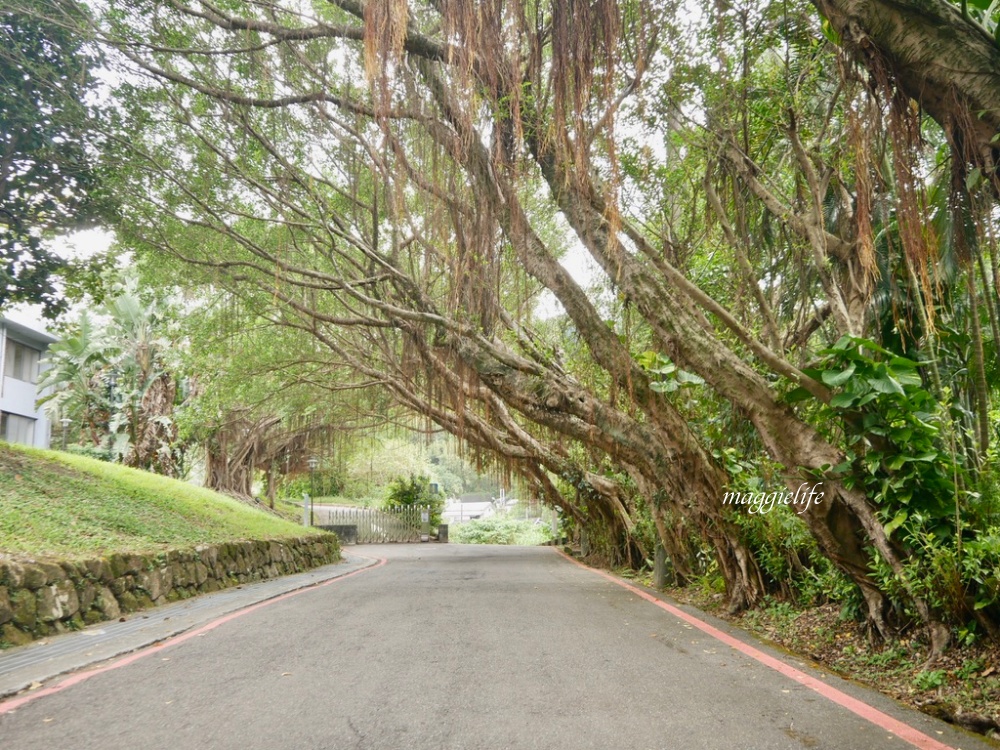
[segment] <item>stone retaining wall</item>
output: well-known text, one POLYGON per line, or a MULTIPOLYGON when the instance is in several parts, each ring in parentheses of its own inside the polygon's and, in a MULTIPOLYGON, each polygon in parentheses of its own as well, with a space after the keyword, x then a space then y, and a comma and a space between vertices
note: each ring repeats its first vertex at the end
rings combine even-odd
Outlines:
POLYGON ((0 557, 0 647, 26 644, 34 639, 79 628, 103 620, 118 619, 123 614, 240 584, 298 572, 340 560, 339 542, 333 534, 289 539, 236 542, 146 555, 116 554, 101 558, 74 562, 52 562, 0 557))

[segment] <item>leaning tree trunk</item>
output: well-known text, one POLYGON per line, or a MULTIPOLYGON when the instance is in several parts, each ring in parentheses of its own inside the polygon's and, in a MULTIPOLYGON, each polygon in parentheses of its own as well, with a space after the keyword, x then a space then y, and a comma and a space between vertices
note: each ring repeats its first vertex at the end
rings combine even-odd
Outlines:
MULTIPOLYGON (((651 389, 647 374, 641 370, 615 333, 609 328, 581 288, 570 277, 534 231, 514 186, 495 170, 481 135, 457 113, 458 107, 431 64, 421 59, 416 65, 449 122, 461 136, 464 147, 457 151, 481 198, 490 209, 529 274, 547 287, 560 300, 595 360, 621 389, 629 394, 650 422, 644 426, 607 411, 609 421, 600 427, 605 433, 610 422, 616 423, 615 439, 601 447, 616 459, 639 469, 641 478, 664 489, 667 500, 676 512, 690 517, 701 535, 714 548, 726 584, 730 610, 737 611, 757 603, 765 593, 764 579, 753 553, 744 543, 737 529, 725 519, 721 503, 728 477, 704 448, 683 416, 665 398, 651 389), (634 452, 625 451, 628 444, 637 446, 634 452)), ((535 421, 545 424, 548 409, 572 410, 583 420, 605 408, 576 393, 560 393, 559 383, 552 383, 548 393, 553 405, 537 409, 524 400, 517 407, 535 421)), ((516 391, 497 391, 508 403, 518 403, 516 391)), ((490 387, 500 387, 501 379, 489 378, 490 387)), ((670 539, 662 539, 669 552, 670 539)), ((466 363, 475 366, 474 355, 466 363)), ((442 141, 442 146, 451 147, 450 141, 442 141)), ((587 435, 577 436, 587 443, 587 435)))
POLYGON ((887 75, 900 90, 919 104, 920 108, 940 124, 947 134, 960 161, 980 167, 992 181, 995 192, 1000 192, 1000 180, 995 171, 998 153, 995 135, 1000 129, 1000 46, 982 27, 963 15, 960 8, 946 0, 910 0, 906 3, 889 0, 811 0, 838 33, 844 48, 864 64, 877 80, 887 75))
MULTIPOLYGON (((810 479, 810 472, 820 472, 843 461, 839 451, 781 401, 765 380, 707 327, 698 307, 706 302, 686 279, 664 261, 651 268, 620 248, 600 194, 587 175, 575 173, 571 166, 557 162, 553 153, 539 150, 535 154, 560 207, 591 254, 633 302, 663 346, 679 364, 699 374, 719 394, 747 412, 773 458, 786 468, 789 490, 810 479)), ((947 630, 926 602, 914 593, 903 570, 903 564, 866 497, 830 481, 824 503, 812 505, 801 514, 826 554, 864 592, 870 625, 885 637, 891 633, 885 617, 890 606, 887 594, 869 576, 872 559, 870 545, 892 566, 939 649, 946 641, 947 630)), ((647 258, 657 257, 640 233, 629 230, 629 237, 647 258)), ((826 388, 803 376, 798 383, 815 391, 826 388)), ((775 358, 774 353, 764 351, 764 357, 775 358)), ((777 362, 784 372, 791 366, 777 362)))

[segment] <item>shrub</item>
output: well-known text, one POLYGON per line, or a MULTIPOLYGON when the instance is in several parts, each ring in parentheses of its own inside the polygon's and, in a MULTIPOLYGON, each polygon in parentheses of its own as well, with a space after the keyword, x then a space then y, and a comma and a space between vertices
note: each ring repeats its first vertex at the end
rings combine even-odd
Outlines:
POLYGON ((458 543, 475 544, 522 545, 533 546, 548 543, 551 539, 549 525, 526 519, 514 519, 502 516, 491 516, 454 525, 448 534, 451 540, 458 543))
POLYGON ((388 508, 408 506, 430 507, 430 526, 435 527, 441 524, 441 516, 444 506, 444 499, 440 493, 431 489, 430 480, 426 475, 412 475, 407 479, 398 476, 389 485, 383 507, 388 508))

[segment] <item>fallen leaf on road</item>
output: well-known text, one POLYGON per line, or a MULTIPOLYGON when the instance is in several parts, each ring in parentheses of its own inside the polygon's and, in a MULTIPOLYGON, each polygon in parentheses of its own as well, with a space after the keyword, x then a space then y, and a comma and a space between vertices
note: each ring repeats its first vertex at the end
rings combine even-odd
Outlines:
POLYGON ((51 716, 50 718, 47 718, 43 719, 43 722, 46 723, 51 722, 54 720, 51 716))
POLYGON ((36 690, 42 687, 42 683, 36 681, 31 683, 28 689, 31 690, 36 690))
POLYGON ((286 673, 282 673, 282 676, 290 676, 293 674, 289 672, 284 672, 286 673))

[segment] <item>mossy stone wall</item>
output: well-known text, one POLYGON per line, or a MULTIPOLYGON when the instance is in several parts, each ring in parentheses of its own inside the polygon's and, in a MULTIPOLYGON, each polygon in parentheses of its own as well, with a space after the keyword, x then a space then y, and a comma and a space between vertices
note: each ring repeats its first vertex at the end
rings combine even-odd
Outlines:
POLYGON ((337 561, 341 555, 336 535, 325 534, 291 539, 235 542, 146 555, 118 554, 83 561, 59 562, 0 557, 0 646, 22 645, 34 639, 72 630, 104 620, 118 619, 124 614, 232 586, 298 572, 337 561))

